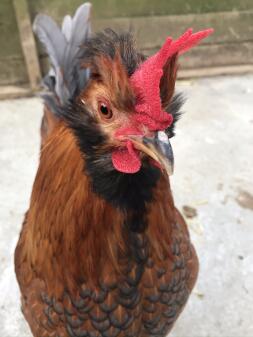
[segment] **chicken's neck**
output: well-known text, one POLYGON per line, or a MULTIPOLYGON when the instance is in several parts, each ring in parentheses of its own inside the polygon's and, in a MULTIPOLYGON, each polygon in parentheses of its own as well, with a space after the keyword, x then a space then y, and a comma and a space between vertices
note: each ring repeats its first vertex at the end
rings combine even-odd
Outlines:
POLYGON ((152 243, 157 250, 162 250, 163 242, 169 239, 170 227, 174 220, 174 205, 168 185, 161 176, 158 182, 158 187, 154 189, 154 199, 147 204, 133 210, 124 209, 117 207, 98 195, 94 193, 90 177, 85 174, 82 155, 71 132, 62 125, 43 148, 39 167, 33 188, 31 203, 26 223, 26 227, 28 244, 26 253, 31 264, 38 274, 47 272, 48 284, 57 283, 55 277, 64 278, 70 289, 77 282, 87 279, 87 270, 90 278, 94 280, 107 263, 107 274, 110 269, 117 268, 119 254, 127 254, 129 233, 138 232, 146 233, 145 235, 152 237, 152 243), (66 265, 69 267, 65 276, 66 265))

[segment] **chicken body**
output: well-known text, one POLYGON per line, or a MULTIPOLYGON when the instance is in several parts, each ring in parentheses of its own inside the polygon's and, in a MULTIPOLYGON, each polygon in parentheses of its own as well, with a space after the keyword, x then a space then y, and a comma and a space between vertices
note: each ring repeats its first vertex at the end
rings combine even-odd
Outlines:
POLYGON ((198 271, 198 260, 190 239, 186 224, 174 205, 167 173, 174 158, 168 139, 174 135, 174 127, 182 103, 179 95, 174 94, 179 48, 188 49, 208 32, 193 34, 190 29, 178 41, 167 40, 161 51, 145 61, 145 57, 136 50, 132 37, 129 33, 119 35, 110 30, 89 38, 89 5, 85 4, 78 9, 72 22, 69 17, 64 22, 62 33, 47 16, 38 16, 36 29, 47 48, 53 67, 45 81, 49 91, 44 97, 45 107, 41 130, 42 141, 40 161, 32 192, 30 206, 25 218, 15 253, 15 269, 21 292, 22 310, 34 337, 163 337, 169 332, 185 305, 196 280, 198 271), (87 23, 85 33, 79 33, 85 19, 87 23), (84 43, 83 49, 79 48, 80 41, 84 43), (162 131, 164 141, 158 137, 162 131), (66 33, 71 27, 72 36, 66 33), (149 73, 149 66, 153 72, 149 73))
POLYGON ((26 216, 15 254, 16 272, 22 295, 22 309, 35 337, 52 336, 58 337, 103 336, 109 337, 124 336, 165 336, 170 330, 186 302, 196 280, 198 267, 196 254, 190 242, 189 235, 183 219, 174 206, 167 178, 161 176, 154 191, 154 200, 147 208, 147 212, 142 221, 146 222, 145 230, 137 232, 131 230, 131 215, 119 210, 93 193, 90 181, 83 173, 83 159, 72 134, 65 126, 59 123, 47 140, 42 151, 40 163, 33 189, 30 208, 26 216))

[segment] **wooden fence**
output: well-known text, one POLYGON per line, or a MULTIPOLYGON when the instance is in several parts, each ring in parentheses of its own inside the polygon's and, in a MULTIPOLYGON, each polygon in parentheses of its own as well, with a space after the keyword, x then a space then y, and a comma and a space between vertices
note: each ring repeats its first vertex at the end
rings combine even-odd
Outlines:
MULTIPOLYGON (((187 28, 192 27, 196 30, 211 27, 215 28, 215 33, 209 38, 182 58, 180 76, 185 77, 253 71, 253 0, 212 0, 208 1, 198 0, 158 0, 154 1, 146 0, 91 0, 93 7, 93 32, 108 27, 118 30, 125 30, 132 29, 135 33, 138 45, 146 54, 150 54, 159 48, 169 34, 176 38, 187 28)), ((37 45, 32 32, 31 23, 38 12, 51 15, 60 23, 63 16, 67 14, 73 14, 76 8, 85 1, 77 0, 0 0, 0 85, 4 94, 3 86, 22 87, 25 94, 37 89, 42 75, 47 71, 48 66, 46 56, 41 46, 37 45)))

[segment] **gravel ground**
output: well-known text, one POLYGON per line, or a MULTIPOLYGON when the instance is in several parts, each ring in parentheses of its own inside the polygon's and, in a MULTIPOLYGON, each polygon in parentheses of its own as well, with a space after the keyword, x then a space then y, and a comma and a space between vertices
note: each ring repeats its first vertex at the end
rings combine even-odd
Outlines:
MULTIPOLYGON (((252 253, 253 235, 253 93, 253 75, 236 77, 224 77, 179 83, 180 90, 186 93, 188 100, 184 107, 185 113, 178 124, 177 135, 173 141, 175 160, 175 173, 171 180, 177 206, 189 217, 187 221, 200 259, 200 272, 197 284, 184 312, 179 319, 171 336, 178 337, 253 337, 253 257, 252 253)), ((0 102, 0 284, 0 337, 27 337, 32 336, 20 313, 19 293, 13 269, 13 253, 20 229, 24 213, 28 207, 31 189, 38 162, 39 142, 39 127, 42 110, 42 102, 37 98, 32 98, 0 102)))

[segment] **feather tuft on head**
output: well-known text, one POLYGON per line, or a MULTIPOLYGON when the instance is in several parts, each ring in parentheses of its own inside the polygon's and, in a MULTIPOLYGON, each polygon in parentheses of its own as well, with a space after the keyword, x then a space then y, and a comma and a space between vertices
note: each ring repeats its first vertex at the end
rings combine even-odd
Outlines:
POLYGON ((48 91, 44 92, 42 96, 52 112, 58 115, 65 104, 83 89, 89 78, 89 71, 81 68, 80 59, 82 52, 82 46, 88 39, 91 33, 90 20, 91 4, 87 2, 80 6, 76 11, 73 18, 68 15, 64 17, 61 29, 58 26, 49 16, 42 14, 36 16, 33 26, 33 30, 45 48, 51 64, 51 68, 43 80, 43 84, 48 91))

